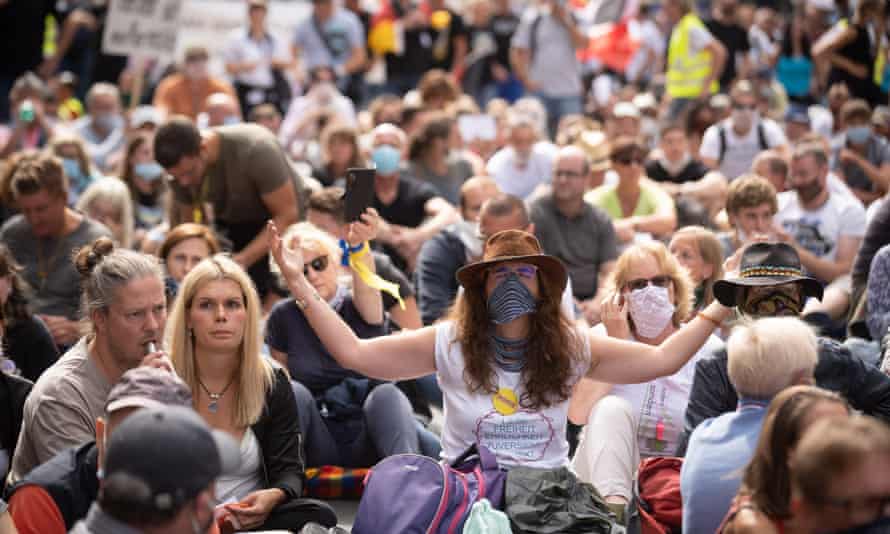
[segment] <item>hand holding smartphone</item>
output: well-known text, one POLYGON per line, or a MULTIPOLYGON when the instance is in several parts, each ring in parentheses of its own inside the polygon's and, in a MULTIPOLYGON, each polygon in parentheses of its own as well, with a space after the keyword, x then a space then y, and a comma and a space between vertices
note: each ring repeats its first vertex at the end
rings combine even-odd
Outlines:
POLYGON ((376 175, 376 170, 372 168, 352 168, 347 170, 346 177, 346 187, 344 199, 344 216, 347 223, 358 221, 367 208, 373 204, 374 196, 374 182, 376 175))

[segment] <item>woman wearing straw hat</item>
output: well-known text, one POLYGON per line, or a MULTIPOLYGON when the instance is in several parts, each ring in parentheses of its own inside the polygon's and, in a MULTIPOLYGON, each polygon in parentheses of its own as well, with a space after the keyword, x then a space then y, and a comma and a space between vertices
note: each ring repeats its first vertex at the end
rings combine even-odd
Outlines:
POLYGON ((553 468, 567 465, 569 447, 565 438, 568 402, 573 385, 583 376, 612 383, 638 383, 674 373, 697 351, 730 310, 715 302, 660 346, 650 346, 592 334, 576 327, 560 312, 560 298, 567 280, 567 270, 557 258, 543 254, 535 236, 518 230, 503 231, 489 238, 481 261, 462 267, 456 276, 464 289, 446 320, 429 327, 377 339, 360 340, 314 290, 303 275, 303 260, 298 248, 286 250, 274 225, 270 223, 271 251, 291 291, 320 340, 338 362, 365 375, 386 380, 401 380, 436 373, 444 397, 445 419, 442 440, 444 459, 452 461, 475 442, 485 446, 495 453, 500 465, 553 468))

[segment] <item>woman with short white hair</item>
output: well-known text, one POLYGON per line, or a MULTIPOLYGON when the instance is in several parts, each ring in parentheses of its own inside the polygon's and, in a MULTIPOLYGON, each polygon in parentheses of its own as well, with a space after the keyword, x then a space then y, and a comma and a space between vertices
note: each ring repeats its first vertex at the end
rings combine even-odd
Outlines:
MULTIPOLYGON (((276 304, 270 313, 266 327, 266 341, 274 358, 289 369, 294 386, 304 443, 307 466, 335 465, 349 467, 370 467, 383 458, 395 454, 424 452, 432 456, 439 455, 438 439, 421 428, 414 418, 410 401, 394 384, 373 380, 362 374, 345 368, 334 359, 307 321, 297 300, 290 298, 276 304)), ((346 271, 340 265, 361 262, 373 273, 374 263, 366 242, 375 237, 379 218, 372 208, 362 216, 362 221, 352 224, 343 249, 330 235, 308 222, 298 223, 288 228, 283 237, 288 246, 300 250, 304 259, 303 274, 320 298, 329 304, 358 338, 372 338, 387 335, 380 292, 367 284, 368 277, 354 267, 346 271), (352 258, 342 262, 344 255, 352 258)), ((278 271, 278 266, 273 264, 273 273, 278 271)))

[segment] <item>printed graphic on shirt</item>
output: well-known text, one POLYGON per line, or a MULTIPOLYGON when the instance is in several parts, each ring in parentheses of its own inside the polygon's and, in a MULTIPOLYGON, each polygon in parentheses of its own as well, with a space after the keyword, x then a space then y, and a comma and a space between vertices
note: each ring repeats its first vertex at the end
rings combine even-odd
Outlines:
POLYGON ((541 413, 537 413, 526 410, 520 410, 505 416, 495 409, 477 420, 475 433, 476 441, 485 446, 500 458, 508 459, 518 464, 537 461, 543 458, 547 450, 555 441, 555 430, 552 420, 541 413))
POLYGON ((495 410, 502 415, 509 416, 516 412, 519 406, 518 399, 515 393, 512 389, 502 387, 493 395, 492 402, 495 410))
POLYGON ((783 225, 785 231, 792 235, 799 244, 805 249, 818 257, 826 257, 834 248, 836 243, 828 236, 823 234, 820 229, 822 221, 818 218, 808 217, 801 217, 800 219, 794 220, 784 220, 783 225))
POLYGON ((664 456, 674 453, 670 444, 676 444, 679 438, 680 430, 680 425, 665 408, 668 389, 653 382, 647 385, 640 409, 638 429, 638 439, 641 456, 664 456))

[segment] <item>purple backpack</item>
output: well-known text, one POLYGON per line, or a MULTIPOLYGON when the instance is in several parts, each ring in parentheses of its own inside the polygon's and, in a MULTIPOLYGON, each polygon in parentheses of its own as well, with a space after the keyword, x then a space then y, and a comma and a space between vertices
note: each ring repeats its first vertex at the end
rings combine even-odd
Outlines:
POLYGON ((502 509, 506 476, 506 471, 499 469, 495 455, 483 446, 474 445, 450 465, 424 456, 413 454, 394 455, 379 462, 367 475, 365 488, 352 530, 353 534, 378 534, 386 532, 405 534, 461 534, 473 504, 483 498, 489 499, 495 509, 502 509))

